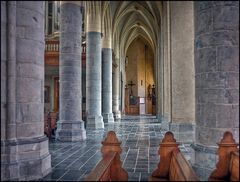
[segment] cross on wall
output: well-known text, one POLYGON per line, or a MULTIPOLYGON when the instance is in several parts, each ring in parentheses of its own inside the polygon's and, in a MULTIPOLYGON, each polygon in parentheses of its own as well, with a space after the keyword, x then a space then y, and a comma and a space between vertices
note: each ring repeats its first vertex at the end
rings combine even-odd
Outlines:
POLYGON ((130 84, 128 84, 131 88, 131 89, 130 95, 134 95, 132 93, 132 88, 135 84, 131 81, 133 80, 131 80, 130 84))

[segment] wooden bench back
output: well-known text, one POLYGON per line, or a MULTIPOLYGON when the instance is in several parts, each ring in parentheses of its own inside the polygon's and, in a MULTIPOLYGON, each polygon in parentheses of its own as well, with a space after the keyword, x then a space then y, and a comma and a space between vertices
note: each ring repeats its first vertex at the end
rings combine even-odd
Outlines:
POLYGON ((239 152, 231 152, 231 159, 229 168, 230 174, 230 180, 233 181, 239 181, 239 152))
POLYGON ((115 132, 113 131, 108 131, 106 139, 102 142, 102 146, 101 150, 103 159, 96 166, 85 179, 85 181, 127 181, 128 179, 128 175, 126 171, 122 168, 122 164, 120 159, 120 155, 122 151, 121 146, 120 148, 121 143, 117 138, 115 132))
POLYGON ((176 181, 199 181, 199 179, 193 170, 190 165, 181 153, 176 142, 176 141, 172 132, 168 131, 165 135, 161 143, 160 144, 159 153, 160 157, 160 161, 158 165, 158 168, 154 171, 153 172, 149 179, 149 181, 165 180, 176 181))
POLYGON ((210 181, 216 181, 214 180, 222 181, 226 181, 235 180, 239 181, 239 149, 237 148, 238 144, 235 141, 231 132, 230 131, 226 131, 223 136, 223 137, 218 145, 219 146, 218 151, 219 160, 216 166, 216 168, 211 174, 209 178, 210 181))
POLYGON ((172 181, 199 181, 199 179, 189 163, 185 158, 182 153, 181 153, 179 149, 176 149, 172 151, 172 155, 171 160, 169 174, 169 180, 172 181))

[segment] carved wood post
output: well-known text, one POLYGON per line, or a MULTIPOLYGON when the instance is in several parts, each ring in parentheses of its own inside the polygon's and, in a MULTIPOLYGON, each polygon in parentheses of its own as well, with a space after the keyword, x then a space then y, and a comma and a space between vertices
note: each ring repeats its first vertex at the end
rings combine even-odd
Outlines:
POLYGON ((172 152, 174 149, 178 149, 178 143, 177 145, 175 138, 174 140, 174 136, 172 132, 168 131, 169 132, 166 132, 164 137, 161 143, 160 142, 160 147, 158 152, 160 156, 160 161, 158 165, 158 168, 152 173, 152 177, 164 178, 168 178, 169 176, 169 171, 171 159, 172 152))
POLYGON ((223 136, 222 141, 221 139, 220 143, 217 143, 219 147, 217 152, 219 157, 219 160, 216 166, 216 168, 211 174, 209 178, 210 182, 212 180, 220 180, 229 179, 229 174, 230 176, 229 170, 229 166, 231 157, 231 153, 234 152, 238 151, 238 147, 237 149, 238 144, 235 141, 231 132, 230 131, 226 131, 223 136))
POLYGON ((111 166, 110 173, 110 177, 112 181, 127 181, 128 179, 128 174, 122 167, 122 163, 120 159, 120 155, 122 151, 122 150, 120 146, 122 142, 118 140, 118 139, 115 132, 113 131, 109 131, 107 134, 107 136, 103 142, 102 140, 102 146, 101 150, 103 157, 107 155, 110 152, 115 152, 117 153, 111 166))

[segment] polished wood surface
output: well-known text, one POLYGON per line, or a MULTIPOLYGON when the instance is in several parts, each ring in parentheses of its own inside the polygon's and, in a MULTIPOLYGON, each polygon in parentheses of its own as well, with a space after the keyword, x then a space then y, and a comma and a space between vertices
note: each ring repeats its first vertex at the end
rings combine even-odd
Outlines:
POLYGON ((191 166, 182 154, 179 149, 173 134, 172 132, 168 131, 165 135, 161 143, 160 144, 159 153, 160 157, 160 161, 157 169, 153 171, 152 175, 149 177, 149 181, 166 181, 164 180, 171 181, 199 181, 199 179, 193 170, 191 166))
POLYGON ((239 152, 231 152, 231 159, 229 168, 230 174, 231 172, 230 179, 232 181, 239 181, 239 152))
POLYGON ((237 148, 238 144, 235 141, 231 132, 230 131, 226 131, 223 136, 222 140, 218 144, 219 148, 218 149, 218 162, 216 166, 216 168, 211 174, 209 178, 210 181, 230 181, 231 179, 235 181, 239 181, 239 149, 237 148))
POLYGON ((102 143, 102 145, 103 145, 101 149, 102 155, 102 159, 97 165, 90 173, 85 179, 85 181, 127 181, 128 179, 128 175, 126 171, 122 168, 122 164, 120 159, 120 155, 122 151, 121 146, 120 148, 121 143, 117 138, 115 132, 113 131, 109 131, 106 138, 105 139, 102 143))

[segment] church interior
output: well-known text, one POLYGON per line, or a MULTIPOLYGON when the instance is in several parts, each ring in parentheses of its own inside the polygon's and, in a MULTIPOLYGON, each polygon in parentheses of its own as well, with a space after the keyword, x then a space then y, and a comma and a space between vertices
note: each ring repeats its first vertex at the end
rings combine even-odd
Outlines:
POLYGON ((158 181, 162 180, 177 181, 205 181, 210 180, 239 181, 239 1, 1 1, 1 181, 158 181))

